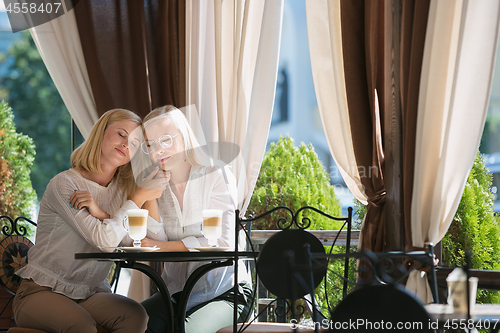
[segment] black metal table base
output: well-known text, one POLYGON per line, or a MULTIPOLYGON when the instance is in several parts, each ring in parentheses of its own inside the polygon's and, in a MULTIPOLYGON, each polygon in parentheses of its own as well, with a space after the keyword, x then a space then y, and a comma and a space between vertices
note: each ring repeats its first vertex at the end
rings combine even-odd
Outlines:
MULTIPOLYGON (((140 271, 149 277, 157 286, 161 294, 167 310, 167 313, 172 320, 168 325, 166 333, 184 332, 185 328, 186 310, 189 297, 196 283, 207 273, 215 268, 230 266, 234 264, 235 275, 235 280, 237 281, 238 259, 254 260, 258 254, 253 252, 225 251, 179 252, 120 252, 75 253, 75 259, 113 261, 120 262, 121 267, 130 268, 140 271), (203 262, 204 264, 194 270, 187 280, 178 303, 178 310, 176 315, 170 294, 165 283, 158 272, 147 265, 140 262, 203 262)), ((237 283, 233 286, 235 293, 235 302, 237 302, 237 290, 238 286, 237 283)), ((237 306, 235 306, 234 316, 236 319, 237 306)))

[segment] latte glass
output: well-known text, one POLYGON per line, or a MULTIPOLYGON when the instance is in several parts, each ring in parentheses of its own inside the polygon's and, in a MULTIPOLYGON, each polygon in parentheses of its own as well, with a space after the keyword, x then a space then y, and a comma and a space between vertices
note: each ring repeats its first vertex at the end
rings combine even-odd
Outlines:
POLYGON ((141 240, 146 237, 147 231, 147 224, 148 210, 142 209, 132 209, 127 211, 128 223, 128 228, 129 236, 134 240, 133 245, 135 247, 141 247, 141 240))
POLYGON ((202 231, 205 237, 208 241, 208 245, 212 247, 217 246, 217 240, 221 237, 222 233, 222 214, 223 214, 222 210, 212 209, 202 211, 203 220, 202 231))

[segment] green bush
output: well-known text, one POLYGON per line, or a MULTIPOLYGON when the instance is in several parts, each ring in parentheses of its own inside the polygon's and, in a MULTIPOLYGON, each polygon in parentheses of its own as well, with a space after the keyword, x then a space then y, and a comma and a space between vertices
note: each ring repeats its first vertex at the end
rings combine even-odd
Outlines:
MULTIPOLYGON (((63 101, 48 72, 31 36, 29 31, 23 31, 4 56, 4 65, 7 69, 0 78, 0 100, 5 99, 13 109, 17 130, 30 136, 36 144, 36 159, 33 163, 31 176, 32 186, 39 195, 38 201, 40 201, 50 179, 60 172, 70 168, 70 156, 72 152, 71 141, 71 117, 63 101)), ((76 146, 84 140, 76 129, 76 146)))
POLYGON ((35 147, 31 138, 25 135, 16 132, 16 127, 14 123, 14 117, 11 109, 5 101, 0 102, 0 215, 8 215, 14 218, 21 216, 32 218, 36 198, 36 194, 32 187, 30 179, 30 172, 33 164, 35 153, 35 147))
MULTIPOLYGON (((465 252, 471 250, 471 268, 493 270, 500 270, 500 217, 494 215, 493 210, 494 199, 490 189, 492 182, 492 177, 484 163, 482 155, 478 153, 468 177, 460 203, 451 225, 442 241, 443 253, 443 265, 451 267, 463 266, 465 262, 465 252)), ((500 293, 486 290, 478 290, 478 296, 477 301, 481 303, 500 303, 500 293)))
MULTIPOLYGON (((295 148, 293 138, 286 136, 280 138, 278 142, 271 144, 264 157, 259 177, 249 205, 248 211, 250 215, 257 216, 273 208, 280 206, 288 206, 294 213, 303 206, 311 206, 335 217, 341 217, 341 207, 335 196, 334 188, 330 182, 329 176, 311 145, 307 146, 303 143, 295 148)), ((310 230, 338 230, 342 226, 342 222, 331 220, 311 211, 307 211, 300 217, 308 216, 311 220, 310 230)), ((327 275, 327 284, 330 306, 333 306, 339 302, 342 296, 342 280, 332 274, 327 275)), ((268 230, 277 229, 276 222, 279 217, 283 217, 290 223, 290 215, 281 209, 278 214, 270 215, 259 223, 255 223, 251 228, 268 230)), ((317 291, 317 297, 319 305, 326 309, 326 298, 322 282, 317 291)), ((344 271, 344 263, 341 259, 331 263, 329 268, 335 272, 342 275, 344 271)), ((345 247, 336 247, 331 248, 332 253, 345 253, 345 247)), ((351 263, 350 279, 354 280, 354 267, 351 263)), ((330 248, 326 248, 326 253, 330 252, 330 248)), ((326 316, 328 311, 323 311, 326 316)))
MULTIPOLYGON (((261 169, 248 209, 249 214, 256 216, 278 206, 287 206, 294 212, 306 205, 316 208, 332 216, 341 217, 341 207, 335 196, 334 189, 330 182, 329 176, 311 145, 307 146, 303 143, 295 148, 293 138, 286 136, 280 138, 278 142, 270 144, 270 148, 264 157, 261 169)), ((334 230, 340 228, 342 223, 318 216, 315 212, 310 229, 315 230, 334 230)), ((277 229, 276 224, 278 214, 268 217, 255 224, 251 228, 268 230, 277 229)), ((279 216, 290 219, 286 212, 280 211, 279 216)), ((309 211, 304 214, 311 214, 309 211)))

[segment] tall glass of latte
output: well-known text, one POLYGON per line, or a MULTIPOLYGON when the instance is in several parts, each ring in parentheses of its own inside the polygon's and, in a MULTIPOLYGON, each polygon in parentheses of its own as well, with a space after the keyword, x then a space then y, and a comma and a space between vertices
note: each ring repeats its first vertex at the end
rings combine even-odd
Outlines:
POLYGON ((147 231, 147 224, 148 210, 142 209, 132 209, 127 211, 129 231, 129 235, 133 240, 133 247, 141 247, 141 240, 146 237, 147 231))
POLYGON ((215 209, 208 209, 202 211, 203 220, 202 231, 205 237, 208 241, 208 245, 212 247, 217 246, 217 240, 221 237, 222 233, 222 217, 223 211, 215 209))

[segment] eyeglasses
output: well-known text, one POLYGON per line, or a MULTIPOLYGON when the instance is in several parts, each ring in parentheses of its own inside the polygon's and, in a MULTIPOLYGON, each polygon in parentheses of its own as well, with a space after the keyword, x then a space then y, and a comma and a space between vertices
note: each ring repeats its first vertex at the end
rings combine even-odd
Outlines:
POLYGON ((177 133, 177 134, 173 136, 169 135, 163 135, 159 137, 158 141, 152 140, 147 140, 141 144, 141 148, 144 153, 146 154, 150 154, 154 152, 157 148, 156 142, 157 143, 162 147, 165 148, 170 148, 173 144, 173 138, 174 138, 181 133, 177 133))

